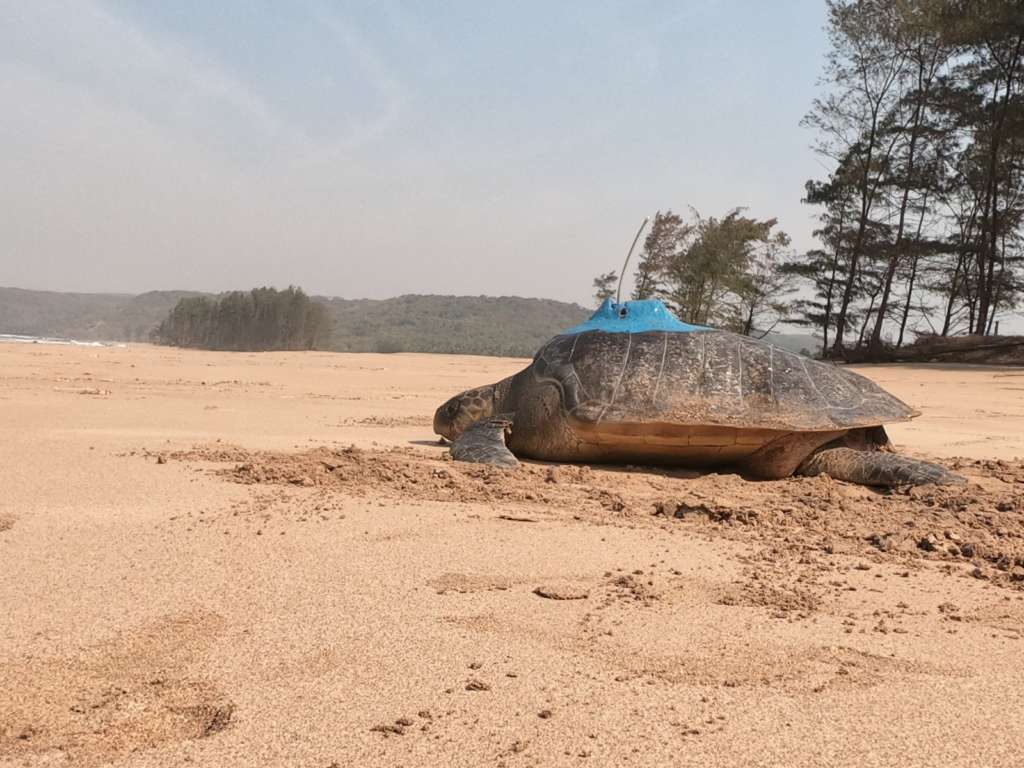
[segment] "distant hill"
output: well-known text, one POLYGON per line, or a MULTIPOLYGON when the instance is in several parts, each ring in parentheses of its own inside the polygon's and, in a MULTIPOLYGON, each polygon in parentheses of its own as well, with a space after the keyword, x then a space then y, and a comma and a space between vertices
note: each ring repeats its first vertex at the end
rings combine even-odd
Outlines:
POLYGON ((319 298, 328 306, 334 319, 332 348, 341 351, 370 351, 385 352, 404 351, 511 356, 532 356, 541 345, 553 335, 586 319, 591 311, 577 305, 551 300, 514 297, 407 295, 385 300, 352 300, 319 298))
POLYGON ((21 334, 35 336, 70 338, 85 341, 147 341, 152 328, 163 319, 181 298, 201 294, 187 291, 154 291, 134 296, 129 294, 69 293, 39 291, 0 287, 0 333, 21 334))
MULTIPOLYGON (((550 336, 584 320, 590 311, 578 305, 550 300, 513 297, 422 296, 412 295, 383 300, 352 300, 314 296, 327 307, 334 323, 329 348, 339 351, 368 352, 392 352, 401 351, 516 356, 531 356, 550 336)), ((126 294, 79 294, 0 288, 0 333, 69 338, 85 341, 148 341, 151 330, 164 319, 181 298, 212 294, 184 291, 154 291, 135 296, 126 294)))
MULTIPOLYGON (((334 325, 328 347, 337 351, 366 352, 421 352, 529 357, 552 335, 585 320, 593 311, 575 304, 543 299, 512 297, 407 295, 383 300, 355 300, 318 296, 312 297, 327 307, 334 325)), ((0 333, 68 338, 84 341, 149 341, 150 333, 182 298, 214 294, 190 291, 153 291, 137 295, 46 292, 0 287, 0 333)), ((817 350, 820 342, 808 335, 770 333, 764 340, 792 351, 817 350)))
POLYGON ((794 353, 807 355, 813 357, 820 353, 821 339, 810 334, 796 333, 783 333, 769 332, 763 340, 778 347, 794 353))

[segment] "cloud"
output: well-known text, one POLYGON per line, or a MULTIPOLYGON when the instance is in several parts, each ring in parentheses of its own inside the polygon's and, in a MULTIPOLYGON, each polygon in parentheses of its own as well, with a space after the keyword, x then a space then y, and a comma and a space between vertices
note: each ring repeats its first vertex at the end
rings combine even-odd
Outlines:
POLYGON ((666 43, 661 14, 641 15, 636 26, 620 24, 617 13, 597 13, 587 35, 578 36, 579 16, 552 12, 540 31, 529 13, 472 6, 432 9, 416 4, 299 4, 254 9, 238 24, 233 12, 195 3, 163 13, 129 0, 0 0, 0 174, 9 182, 0 188, 0 283, 69 290, 138 290, 179 286, 215 290, 269 283, 352 296, 380 296, 406 292, 508 293, 583 298, 595 273, 617 267, 639 218, 659 207, 696 204, 710 213, 748 202, 757 216, 778 215, 788 224, 808 217, 797 201, 804 172, 791 154, 753 148, 744 122, 717 119, 720 102, 694 86, 687 60, 666 43), (793 200, 783 210, 780 189, 793 200))
POLYGON ((319 4, 313 8, 313 14, 326 30, 339 42, 378 97, 379 107, 371 118, 363 121, 324 144, 310 147, 305 158, 296 162, 298 166, 316 162, 328 162, 379 137, 398 120, 406 100, 405 90, 376 49, 356 27, 323 4, 319 4))
POLYGON ((141 28, 97 2, 60 2, 56 0, 35 0, 31 3, 11 3, 0 6, 0 60, 34 69, 41 76, 77 90, 112 109, 132 111, 162 132, 183 134, 223 150, 225 142, 236 143, 240 134, 250 147, 264 149, 278 143, 295 143, 302 138, 297 128, 237 79, 193 48, 141 28))

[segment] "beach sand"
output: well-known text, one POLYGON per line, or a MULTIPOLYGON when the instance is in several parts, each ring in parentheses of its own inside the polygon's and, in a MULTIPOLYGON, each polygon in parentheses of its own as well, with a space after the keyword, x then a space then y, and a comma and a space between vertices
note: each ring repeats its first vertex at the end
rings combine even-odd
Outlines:
POLYGON ((1024 370, 951 366, 869 367, 858 369, 922 411, 920 419, 889 429, 901 451, 939 459, 971 479, 968 487, 883 493, 815 477, 756 484, 733 475, 529 464, 511 472, 448 461, 431 430, 433 408, 460 389, 497 380, 521 368, 525 361, 457 356, 211 353, 144 346, 100 349, 0 343, 0 766, 242 766, 855 765, 859 766, 1016 765, 1024 746, 1024 463, 1024 370))

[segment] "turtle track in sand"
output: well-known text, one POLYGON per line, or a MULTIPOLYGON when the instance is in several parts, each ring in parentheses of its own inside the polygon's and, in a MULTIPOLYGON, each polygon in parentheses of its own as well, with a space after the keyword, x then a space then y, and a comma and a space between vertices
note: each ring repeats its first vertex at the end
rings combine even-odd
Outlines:
MULTIPOLYGON (((484 502, 511 523, 575 520, 590 524, 664 527, 668 531, 724 537, 761 545, 782 560, 846 555, 913 568, 927 561, 943 561, 961 573, 1024 591, 1024 461, 948 460, 943 464, 969 478, 966 486, 926 486, 888 491, 836 482, 826 476, 754 482, 733 474, 703 474, 682 470, 526 463, 512 470, 452 461, 435 453, 405 448, 378 450, 318 448, 300 452, 254 451, 218 444, 156 454, 157 460, 199 463, 225 481, 249 485, 304 489, 303 503, 316 509, 337 496, 427 502, 484 502)), ((753 587, 730 599, 800 606, 799 590, 776 600, 753 587)))

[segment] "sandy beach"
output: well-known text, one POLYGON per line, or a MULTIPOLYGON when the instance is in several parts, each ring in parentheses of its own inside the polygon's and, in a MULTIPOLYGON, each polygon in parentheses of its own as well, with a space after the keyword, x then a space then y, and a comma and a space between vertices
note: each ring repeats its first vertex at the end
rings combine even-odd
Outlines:
POLYGON ((451 462, 431 431, 433 408, 462 388, 495 381, 523 367, 523 360, 447 356, 200 352, 148 346, 89 348, 0 343, 0 766, 578 766, 583 765, 994 766, 1019 764, 1024 735, 1024 369, 957 366, 878 366, 857 369, 922 411, 919 419, 888 430, 901 451, 941 461, 969 478, 967 487, 883 493, 818 477, 762 482, 682 471, 527 464, 512 472, 451 462))

